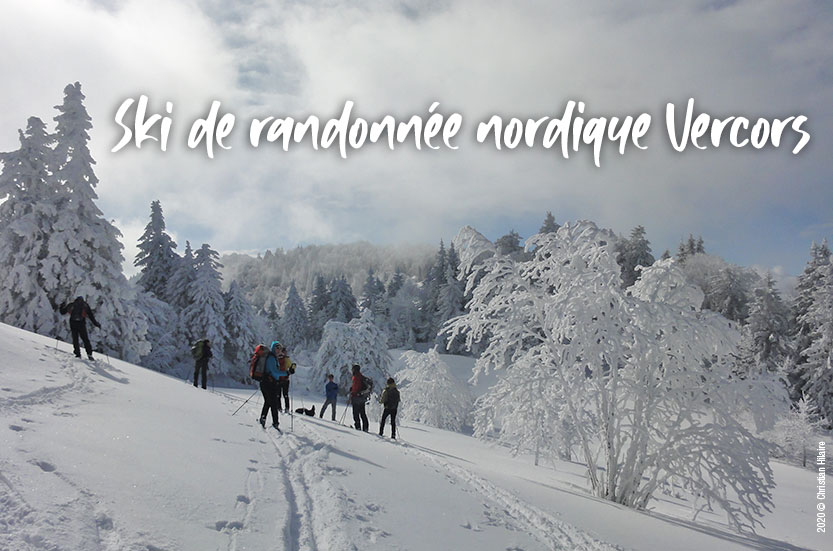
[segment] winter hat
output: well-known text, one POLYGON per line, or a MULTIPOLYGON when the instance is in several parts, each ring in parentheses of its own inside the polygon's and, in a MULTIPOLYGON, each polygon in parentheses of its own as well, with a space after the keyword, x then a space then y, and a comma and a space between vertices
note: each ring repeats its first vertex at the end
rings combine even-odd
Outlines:
POLYGON ((387 379, 387 384, 390 385, 395 384, 395 382, 393 378, 392 377, 387 379))
POLYGON ((274 352, 281 347, 281 343, 278 341, 273 341, 271 344, 270 349, 273 353, 274 352))
POLYGON ((353 364, 352 369, 353 374, 356 374, 360 372, 360 366, 357 364, 353 364))

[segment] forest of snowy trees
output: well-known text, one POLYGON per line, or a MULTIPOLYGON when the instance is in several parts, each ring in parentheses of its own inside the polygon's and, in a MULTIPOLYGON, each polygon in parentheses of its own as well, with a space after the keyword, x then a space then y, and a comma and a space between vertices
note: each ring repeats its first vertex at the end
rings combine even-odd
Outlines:
POLYGON ((420 396, 402 408, 417 420, 502 441, 515 450, 580 458, 587 466, 590 486, 597 496, 640 509, 662 491, 688 491, 705 507, 722 507, 736 528, 752 528, 771 501, 771 456, 802 462, 808 438, 833 420, 833 264, 827 242, 811 244, 808 261, 792 295, 783 296, 773 275, 734 265, 707 252, 703 239, 689 235, 673 257, 668 251, 655 260, 644 226, 635 226, 626 237, 584 221, 559 225, 549 211, 537 234, 524 238, 513 230, 492 242, 469 225, 435 249, 378 247, 365 243, 300 247, 291 251, 269 251, 257 258, 233 255, 222 260, 207 242, 193 248, 187 240, 181 253, 167 230, 161 202, 153 201, 134 263, 141 271, 131 282, 123 275, 121 234, 97 207, 95 164, 88 147, 91 122, 79 83, 67 85, 51 130, 39 117, 28 118, 17 150, 0 154, 0 318, 1 322, 60 339, 68 339, 67 322, 57 313, 60 305, 81 294, 93 308, 102 328, 92 338, 101 351, 156 370, 183 376, 191 369, 190 342, 207 337, 215 350, 212 373, 246 383, 247 361, 256 343, 277 339, 308 360, 315 378, 334 372, 344 387, 351 363, 361 363, 380 386, 393 367, 389 348, 429 350, 406 353, 402 384, 420 396), (476 360, 475 375, 498 372, 496 386, 475 401, 450 373, 439 352, 472 355, 476 360))

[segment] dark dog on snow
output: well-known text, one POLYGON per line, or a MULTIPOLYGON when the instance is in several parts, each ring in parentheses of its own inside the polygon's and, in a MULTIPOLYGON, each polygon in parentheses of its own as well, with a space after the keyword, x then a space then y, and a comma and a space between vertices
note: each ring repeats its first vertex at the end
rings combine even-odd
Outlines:
POLYGON ((315 406, 313 405, 312 409, 298 408, 294 411, 299 414, 305 414, 308 416, 315 416, 315 406))

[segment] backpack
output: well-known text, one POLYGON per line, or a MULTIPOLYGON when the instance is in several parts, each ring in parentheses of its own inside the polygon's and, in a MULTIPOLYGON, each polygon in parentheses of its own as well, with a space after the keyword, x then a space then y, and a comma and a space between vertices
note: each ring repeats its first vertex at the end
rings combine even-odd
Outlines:
POLYGON ((198 360, 202 359, 204 351, 204 340, 199 340, 194 343, 191 348, 191 352, 193 359, 198 360))
POLYGON ((268 350, 266 346, 262 344, 256 346, 250 361, 249 377, 256 381, 262 381, 265 371, 265 365, 268 354, 268 350))
POLYGON ((362 381, 362 386, 359 392, 358 391, 358 396, 368 397, 372 392, 374 383, 372 379, 362 374, 359 375, 362 377, 361 383, 362 381))

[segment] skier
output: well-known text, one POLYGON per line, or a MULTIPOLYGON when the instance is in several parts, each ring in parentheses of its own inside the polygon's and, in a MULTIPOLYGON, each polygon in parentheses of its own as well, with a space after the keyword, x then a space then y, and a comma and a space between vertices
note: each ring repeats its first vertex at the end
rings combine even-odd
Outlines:
POLYGON ((93 361, 92 347, 88 335, 86 325, 86 320, 88 317, 95 327, 100 328, 101 326, 96 320, 92 310, 86 302, 83 296, 78 296, 73 303, 62 304, 59 309, 61 315, 69 314, 71 318, 69 322, 70 326, 75 357, 80 358, 79 336, 83 341, 86 352, 89 359, 93 361))
POLYGON ((352 384, 349 396, 353 413, 354 425, 357 430, 368 431, 369 422, 365 410, 365 405, 368 393, 358 364, 352 365, 352 384))
POLYGON ((280 409, 280 397, 283 396, 286 413, 290 413, 290 400, 289 395, 290 379, 290 375, 294 374, 295 370, 295 365, 288 356, 286 348, 278 342, 276 356, 278 363, 278 370, 281 374, 277 381, 278 403, 278 409, 280 409))
POLYGON ((202 388, 207 389, 207 373, 209 360, 213 355, 210 345, 209 339, 205 339, 196 342, 194 346, 198 347, 198 351, 195 355, 195 369, 193 381, 193 385, 197 388, 200 372, 202 376, 202 388))
POLYGON ((332 410, 332 420, 336 421, 336 407, 338 391, 338 384, 334 382, 334 374, 327 374, 328 381, 325 386, 325 391, 326 399, 324 404, 321 409, 319 418, 323 418, 324 412, 329 404, 332 410))
POLYGON ((400 400, 400 394, 393 378, 387 378, 387 384, 380 397, 379 401, 384 407, 380 423, 379 435, 383 436, 386 419, 390 415, 391 425, 391 438, 396 440, 396 418, 398 407, 400 400))
POLYGON ((264 374, 260 382, 260 388, 265 401, 261 412, 260 423, 264 428, 268 412, 271 410, 273 423, 272 426, 279 430, 279 423, 278 414, 280 401, 277 383, 281 375, 281 372, 278 366, 278 354, 281 346, 278 341, 274 341, 271 345, 270 350, 266 359, 264 374))

